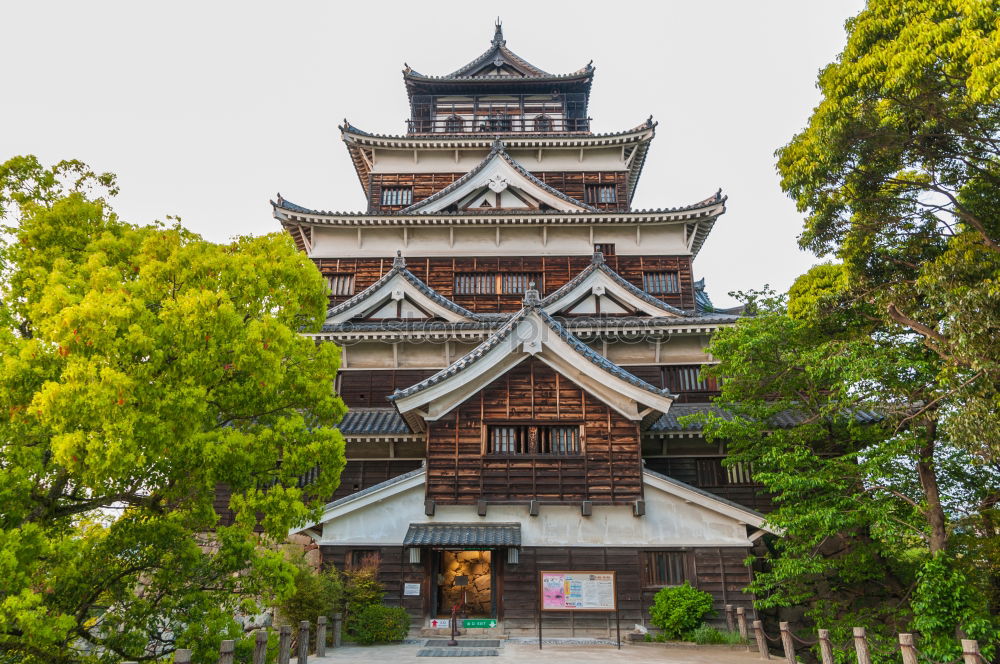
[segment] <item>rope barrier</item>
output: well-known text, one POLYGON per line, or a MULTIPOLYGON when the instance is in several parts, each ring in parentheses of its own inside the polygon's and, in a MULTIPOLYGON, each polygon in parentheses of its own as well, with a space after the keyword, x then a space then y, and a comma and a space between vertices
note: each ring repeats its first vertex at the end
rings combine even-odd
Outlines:
MULTIPOLYGON (((918 658, 927 664, 955 664, 955 662, 939 662, 922 653, 913 645, 913 649, 916 654, 918 658)), ((983 661, 980 654, 980 660, 983 661)), ((984 664, 989 664, 985 662, 984 662, 984 664)))
POLYGON ((795 633, 790 631, 790 636, 791 634, 792 639, 804 645, 810 646, 817 645, 821 642, 818 640, 809 640, 803 639, 795 635, 795 633))

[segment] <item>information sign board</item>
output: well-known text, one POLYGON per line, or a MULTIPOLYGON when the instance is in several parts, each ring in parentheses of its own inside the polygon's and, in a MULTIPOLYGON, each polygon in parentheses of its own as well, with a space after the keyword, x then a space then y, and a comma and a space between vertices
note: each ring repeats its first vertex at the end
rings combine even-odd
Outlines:
POLYGON ((420 594, 421 585, 418 583, 404 583, 404 596, 419 596, 420 594))
POLYGON ((540 576, 540 606, 542 611, 617 611, 616 575, 614 571, 541 571, 540 576))

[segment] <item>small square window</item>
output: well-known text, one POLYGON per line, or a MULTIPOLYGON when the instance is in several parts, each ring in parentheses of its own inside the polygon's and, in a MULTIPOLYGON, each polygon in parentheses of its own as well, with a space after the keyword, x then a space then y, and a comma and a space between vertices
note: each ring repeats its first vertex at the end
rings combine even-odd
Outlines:
POLYGON ((685 553, 681 551, 644 551, 643 556, 643 585, 656 587, 681 585, 686 579, 685 568, 685 553))
POLYGON ((644 290, 649 293, 654 294, 679 293, 679 277, 677 271, 658 271, 656 272, 645 272, 643 276, 644 290))
POLYGON ((383 206, 406 206, 412 203, 412 187, 384 187, 382 191, 381 201, 383 206))
POLYGON ((354 275, 349 273, 327 274, 327 281, 333 296, 348 296, 354 294, 354 275))

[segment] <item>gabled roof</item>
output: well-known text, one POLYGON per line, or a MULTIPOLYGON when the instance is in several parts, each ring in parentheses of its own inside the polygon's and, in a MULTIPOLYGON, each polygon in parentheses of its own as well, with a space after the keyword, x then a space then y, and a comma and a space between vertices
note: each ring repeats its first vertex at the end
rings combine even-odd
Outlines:
POLYGON ((685 317, 689 313, 665 303, 627 281, 608 266, 601 252, 595 252, 590 265, 561 287, 541 300, 541 305, 545 311, 552 315, 572 313, 572 308, 586 298, 609 299, 613 302, 620 303, 650 317, 669 316, 685 317))
POLYGON ((417 311, 418 315, 404 317, 426 318, 441 318, 450 322, 467 322, 488 320, 490 315, 471 312, 436 292, 406 268, 405 260, 398 251, 391 269, 372 285, 349 299, 329 309, 325 325, 333 325, 342 324, 358 317, 367 318, 399 318, 393 315, 385 316, 376 315, 380 309, 391 302, 408 302, 408 311, 417 311))
POLYGON ((488 154, 478 165, 443 189, 401 210, 398 214, 429 213, 439 212, 450 205, 466 198, 475 192, 485 188, 500 193, 509 187, 521 190, 527 195, 560 211, 596 211, 597 209, 565 194, 540 180, 515 161, 506 151, 503 141, 497 139, 488 154))
POLYGON ((493 80, 508 81, 512 79, 529 79, 552 80, 592 77, 594 70, 591 63, 573 73, 558 75, 549 73, 530 63, 507 48, 501 24, 497 21, 493 38, 488 49, 483 53, 465 65, 446 75, 440 76, 428 76, 418 73, 407 65, 404 70, 404 76, 408 79, 446 82, 451 81, 476 81, 493 80))
POLYGON ((668 390, 657 388, 613 363, 583 343, 541 307, 537 290, 530 288, 525 295, 524 307, 480 345, 442 371, 410 387, 394 392, 389 398, 414 430, 422 430, 424 420, 437 420, 477 392, 524 360, 534 356, 631 420, 643 420, 652 412, 666 412, 675 398, 668 390))
POLYGON ((749 526, 762 529, 771 533, 780 534, 779 530, 767 525, 765 515, 759 512, 699 488, 690 485, 668 476, 643 468, 644 484, 655 487, 687 502, 694 503, 720 514, 733 518, 749 526))

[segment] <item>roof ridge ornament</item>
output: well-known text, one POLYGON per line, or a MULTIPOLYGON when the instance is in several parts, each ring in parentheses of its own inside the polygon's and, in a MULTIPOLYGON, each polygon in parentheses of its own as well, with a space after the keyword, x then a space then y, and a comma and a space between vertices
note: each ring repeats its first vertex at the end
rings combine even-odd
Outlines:
POLYGON ((491 43, 496 47, 500 47, 505 46, 506 42, 503 35, 502 29, 502 25, 500 17, 498 17, 495 26, 495 33, 491 43))
POLYGON ((393 259, 392 265, 394 269, 402 269, 406 267, 406 263, 405 259, 401 254, 401 250, 397 250, 396 255, 393 259))
POLYGON ((597 265, 605 263, 604 255, 602 251, 595 251, 592 257, 592 263, 597 265))
POLYGON ((524 293, 523 304, 526 307, 539 307, 541 302, 539 292, 534 281, 531 281, 524 293))

